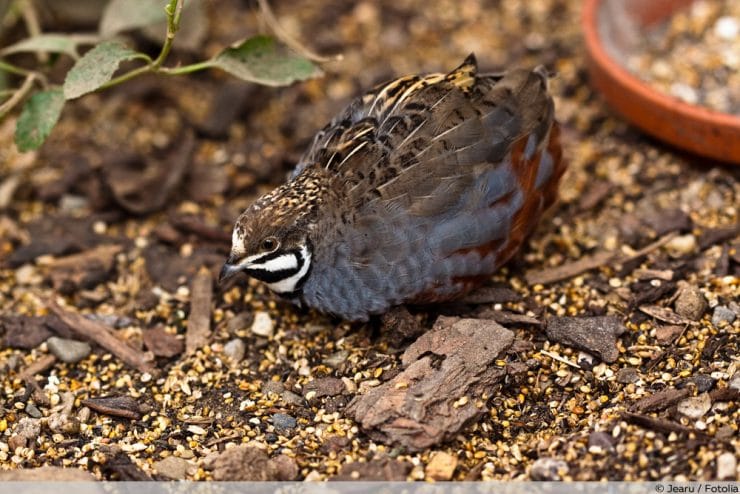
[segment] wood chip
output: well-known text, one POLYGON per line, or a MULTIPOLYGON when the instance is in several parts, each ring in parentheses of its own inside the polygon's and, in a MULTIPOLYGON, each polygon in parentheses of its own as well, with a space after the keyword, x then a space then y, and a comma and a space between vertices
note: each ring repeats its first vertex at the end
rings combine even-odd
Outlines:
POLYGON ((617 338, 627 330, 619 317, 613 316, 598 316, 596 317, 554 317, 548 320, 546 332, 549 339, 577 348, 598 356, 605 362, 612 363, 616 361, 619 355, 619 351, 617 347, 617 338))
POLYGON ((625 412, 622 415, 626 421, 642 426, 649 430, 668 434, 672 432, 681 433, 697 432, 691 428, 670 420, 653 417, 639 413, 625 412))
POLYGON ((669 308, 653 305, 639 305, 639 310, 648 315, 660 321, 673 325, 687 325, 691 323, 691 321, 682 317, 669 308))
POLYGON ((81 404, 88 407, 93 410, 106 415, 130 419, 137 420, 144 414, 138 402, 129 396, 112 396, 110 397, 104 397, 85 399, 81 400, 81 404))
POLYGON ((598 252, 592 255, 584 257, 573 262, 550 268, 532 270, 526 271, 525 278, 528 284, 547 284, 565 280, 596 268, 607 265, 628 263, 644 256, 656 249, 662 246, 676 236, 675 232, 668 234, 654 242, 639 250, 626 255, 615 251, 606 251, 598 252))
POLYGON ((348 407, 349 413, 370 436, 381 441, 400 444, 412 450, 419 450, 453 437, 465 426, 487 412, 485 405, 476 406, 476 401, 506 374, 505 368, 495 365, 495 360, 513 344, 514 334, 493 321, 439 317, 432 330, 419 337, 402 355, 403 371, 385 383, 356 398, 348 407))
POLYGON ((141 372, 147 372, 151 374, 157 374, 153 361, 153 355, 149 352, 142 352, 131 347, 117 337, 116 337, 113 329, 99 322, 92 321, 79 314, 64 310, 55 301, 49 301, 47 305, 50 309, 54 313, 78 335, 97 344, 117 357, 127 365, 141 372))
POLYGON ((211 306, 213 293, 213 281, 212 276, 209 270, 202 268, 194 278, 191 287, 191 301, 190 314, 187 321, 186 342, 186 352, 191 353, 208 344, 210 333, 211 306))
POLYGON ((690 390, 686 388, 682 389, 667 388, 639 400, 630 407, 630 411, 635 412, 654 412, 663 410, 674 405, 683 399, 690 395, 690 390))

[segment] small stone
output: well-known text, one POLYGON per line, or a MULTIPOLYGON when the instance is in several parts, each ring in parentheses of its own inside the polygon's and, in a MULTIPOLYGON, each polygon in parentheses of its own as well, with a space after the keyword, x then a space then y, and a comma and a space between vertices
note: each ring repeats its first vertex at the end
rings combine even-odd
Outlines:
POLYGON ((698 396, 684 399, 677 404, 677 409, 679 413, 691 419, 699 419, 709 411, 711 407, 711 401, 710 397, 707 393, 703 393, 698 396))
POLYGON ((617 371, 616 378, 617 382, 624 384, 628 384, 637 382, 640 378, 639 373, 636 368, 627 367, 625 368, 621 368, 617 371))
POLYGON ((91 352, 91 347, 88 343, 75 340, 65 339, 53 336, 46 340, 49 351, 62 361, 68 363, 75 363, 87 357, 91 352))
POLYGON ((303 397, 289 390, 285 390, 280 393, 282 400, 286 405, 293 406, 305 406, 306 403, 303 397))
POLYGON ((425 469, 426 476, 435 480, 443 481, 447 481, 451 479, 458 464, 458 457, 445 452, 440 451, 432 454, 430 460, 425 469))
POLYGON ((335 396, 343 393, 346 389, 344 383, 341 379, 332 377, 324 377, 313 380, 304 386, 304 396, 313 391, 314 392, 313 397, 318 398, 329 396, 335 396))
POLYGON ((243 340, 239 338, 235 338, 226 343, 223 348, 223 353, 234 363, 238 363, 242 361, 244 357, 246 349, 246 346, 243 340))
POLYGON ((688 319, 695 321, 700 320, 708 306, 706 299, 698 288, 685 283, 680 289, 674 305, 676 313, 688 319))
POLYGON ((196 469, 196 467, 186 460, 175 456, 170 456, 154 463, 153 466, 157 473, 162 476, 172 480, 182 480, 186 478, 189 472, 196 469))
POLYGON ((24 264, 15 271, 16 282, 20 285, 36 285, 40 284, 43 280, 42 276, 37 273, 36 267, 30 264, 24 264))
POLYGON ((664 345, 670 344, 672 342, 684 331, 684 327, 676 325, 667 325, 665 326, 659 326, 656 330, 656 338, 659 344, 664 345))
POLYGON ((75 435, 79 433, 81 428, 79 419, 75 416, 63 411, 62 412, 56 413, 48 417, 47 421, 47 425, 52 432, 57 433, 71 435, 75 435))
POLYGON ((35 442, 41 431, 41 420, 39 419, 25 417, 20 419, 20 420, 13 430, 14 435, 10 439, 8 442, 9 446, 14 450, 18 447, 25 447, 35 442))
POLYGON ((259 311, 254 313, 254 319, 253 323, 251 327, 251 332, 259 336, 262 336, 268 338, 272 336, 274 332, 274 322, 267 312, 259 311))
POLYGON ((331 354, 323 359, 322 363, 327 366, 333 369, 337 368, 345 362, 349 356, 349 352, 345 350, 341 350, 331 354))
POLYGON ((712 318, 712 323, 715 327, 719 328, 726 324, 732 324, 737 317, 734 311, 723 305, 718 305, 720 306, 715 307, 712 318))
POLYGON ((588 444, 589 448, 598 448, 603 451, 610 452, 614 452, 615 450, 613 441, 614 441, 613 437, 609 434, 605 432, 601 431, 594 431, 589 435, 589 439, 588 444))
POLYGON ((735 480, 737 477, 737 460, 735 456, 732 452, 725 452, 718 456, 716 461, 717 471, 717 480, 735 480))
POLYGON ((704 393, 710 390, 714 387, 715 381, 711 376, 704 374, 699 374, 694 376, 692 380, 695 384, 698 392, 700 393, 704 393))
POLYGON ((280 413, 276 413, 272 415, 272 422, 275 428, 279 433, 283 433, 288 432, 293 429, 297 426, 297 422, 295 418, 287 414, 280 413))
POLYGON ((541 481, 553 481, 562 480, 562 476, 566 474, 569 470, 568 464, 565 461, 552 458, 538 458, 532 465, 530 469, 530 476, 532 480, 541 481))
POLYGON ((666 250, 672 255, 676 257, 684 256, 693 253, 697 247, 697 242, 695 236, 691 234, 685 234, 687 235, 676 236, 665 244, 666 250))
POLYGON ((293 481, 298 478, 300 471, 298 465, 294 459, 284 454, 280 454, 270 460, 270 463, 276 472, 276 478, 280 481, 293 481))
POLYGON ((41 418, 42 414, 40 410, 32 403, 28 402, 25 407, 25 412, 29 415, 34 418, 41 418))
POLYGON ((729 388, 731 388, 740 391, 740 372, 736 372, 730 380, 729 384, 729 388))

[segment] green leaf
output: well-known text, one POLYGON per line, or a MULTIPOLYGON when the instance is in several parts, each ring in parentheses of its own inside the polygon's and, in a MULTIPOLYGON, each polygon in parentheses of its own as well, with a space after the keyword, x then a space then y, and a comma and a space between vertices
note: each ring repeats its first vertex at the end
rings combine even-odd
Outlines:
POLYGON ((3 49, 0 53, 3 56, 15 53, 24 52, 37 52, 64 53, 74 58, 78 58, 77 47, 82 44, 93 44, 99 41, 98 37, 94 35, 72 35, 47 33, 24 39, 3 49))
POLYGON ((132 50, 119 43, 110 41, 101 43, 85 53, 68 72, 63 85, 65 99, 73 99, 90 92, 95 91, 111 79, 118 68, 120 63, 124 61, 140 58, 148 60, 146 55, 132 50))
POLYGON ((290 51, 284 46, 277 43, 273 38, 266 36, 256 36, 224 50, 208 62, 208 66, 217 67, 241 79, 270 86, 282 86, 321 75, 321 69, 310 61, 290 51))
POLYGON ((25 104, 16 125, 15 141, 18 148, 21 152, 37 149, 41 146, 56 124, 58 120, 65 102, 64 94, 60 88, 39 92, 30 97, 25 104))
POLYGON ((111 0, 106 7, 99 25, 99 32, 104 36, 108 37, 121 32, 151 25, 166 20, 165 6, 168 4, 165 0, 111 0))

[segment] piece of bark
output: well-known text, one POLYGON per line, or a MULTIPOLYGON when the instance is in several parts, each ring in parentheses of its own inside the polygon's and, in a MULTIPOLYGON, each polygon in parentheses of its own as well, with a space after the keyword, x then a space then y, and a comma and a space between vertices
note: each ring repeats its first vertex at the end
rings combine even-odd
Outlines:
POLYGON ((542 325, 542 321, 534 317, 507 311, 495 310, 491 308, 486 308, 475 313, 476 317, 483 319, 491 319, 504 326, 513 325, 529 325, 540 326, 542 325))
POLYGON ((46 324, 47 317, 39 316, 11 315, 4 315, 0 317, 0 331, 4 332, 3 342, 3 346, 28 350, 36 347, 52 336, 52 332, 46 324))
POLYGON ((426 330, 420 323, 408 310, 405 306, 398 306, 392 308, 381 316, 381 331, 387 338, 393 347, 400 348, 405 341, 417 338, 421 334, 426 330))
POLYGON ((106 415, 130 419, 137 420, 144 414, 139 403, 129 396, 110 396, 108 397, 102 397, 83 399, 80 403, 99 413, 106 415))
POLYGON ((616 251, 601 251, 589 256, 586 256, 573 262, 550 268, 528 270, 525 274, 525 279, 528 284, 547 284, 565 280, 596 268, 607 265, 618 264, 624 264, 636 261, 644 256, 657 249, 675 237, 675 231, 664 236, 652 243, 630 254, 626 255, 616 251))
POLYGON ((106 477, 121 481, 150 481, 154 480, 149 474, 142 469, 124 452, 117 447, 104 447, 99 449, 105 455, 106 460, 101 467, 106 477))
POLYGON ((213 479, 219 481, 271 481, 278 480, 278 465, 274 464, 263 450, 249 445, 242 445, 226 450, 221 453, 207 457, 204 461, 204 467, 212 471, 213 479))
POLYGON ((701 234, 698 241, 700 249, 704 250, 713 245, 719 244, 731 239, 739 235, 740 235, 740 222, 733 226, 728 227, 709 229, 705 229, 701 234))
POLYGON ((332 377, 322 377, 309 382, 303 387, 304 395, 305 396, 312 392, 311 398, 319 398, 329 396, 334 396, 342 394, 347 389, 341 379, 332 377))
POLYGON ((673 231, 686 232, 691 230, 693 223, 689 215, 679 208, 656 210, 650 212, 643 218, 643 222, 655 231, 656 235, 660 236, 673 231))
POLYGON ((46 405, 50 403, 48 398, 39 385, 36 380, 36 376, 44 372, 53 366, 57 362, 57 358, 53 354, 48 354, 41 357, 20 372, 20 376, 29 388, 33 389, 33 397, 36 402, 46 405))
POLYGON ((54 288, 61 293, 70 294, 79 289, 89 289, 108 279, 113 269, 116 255, 124 248, 120 245, 112 244, 104 244, 76 254, 54 259, 49 266, 49 274, 54 288))
POLYGON ((90 320, 79 314, 66 311, 53 301, 49 301, 48 306, 51 310, 55 314, 77 334, 90 341, 94 342, 117 357, 127 365, 141 372, 155 374, 156 370, 151 352, 142 352, 133 348, 115 336, 113 329, 103 324, 90 320))
POLYGON ((668 308, 655 305, 640 305, 638 310, 660 321, 673 325, 688 325, 691 321, 677 314, 672 310, 668 308))
POLYGON ((638 413, 624 412, 621 414, 626 421, 642 426, 651 431, 661 432, 667 434, 672 432, 681 433, 697 432, 691 428, 670 420, 664 419, 638 413))
POLYGON ((205 240, 223 244, 230 246, 232 241, 231 234, 217 227, 206 224, 203 219, 190 215, 173 216, 170 220, 172 226, 184 233, 193 234, 201 240, 205 240))
POLYGON ((213 283, 212 276, 209 270, 202 268, 194 278, 191 287, 191 295, 190 312, 187 323, 187 328, 185 340, 186 353, 192 353, 204 346, 208 343, 210 335, 211 304, 213 295, 212 288, 213 283))
POLYGON ((630 407, 630 411, 643 413, 661 411, 674 405, 691 394, 688 388, 681 389, 667 388, 641 399, 636 402, 630 407))
POLYGON ((502 303, 513 302, 517 302, 521 300, 522 296, 510 288, 501 286, 488 286, 486 287, 482 287, 466 295, 460 299, 460 302, 473 305, 502 303))
POLYGON ((525 277, 528 284, 547 284, 565 280, 604 265, 608 263, 615 258, 616 253, 611 251, 604 251, 588 256, 586 256, 573 262, 563 264, 555 267, 536 270, 530 270, 526 272, 525 277))
POLYGON ((154 328, 145 330, 142 335, 145 346, 157 357, 171 358, 181 354, 184 350, 184 343, 182 339, 174 335, 167 332, 161 324, 154 328))
POLYGON ((599 316, 597 317, 554 317, 548 320, 546 330, 548 339, 571 346, 598 356, 605 362, 612 363, 616 361, 619 355, 617 344, 617 338, 627 330, 618 317, 612 316, 599 316))
POLYGON ((454 437, 461 429, 487 412, 485 405, 477 407, 475 401, 504 377, 506 369, 495 365, 496 358, 510 347, 514 339, 513 333, 494 322, 486 320, 439 317, 433 328, 415 341, 402 356, 403 371, 387 382, 356 398, 348 407, 349 412, 364 430, 372 437, 383 442, 398 443, 412 450, 420 450, 454 437))

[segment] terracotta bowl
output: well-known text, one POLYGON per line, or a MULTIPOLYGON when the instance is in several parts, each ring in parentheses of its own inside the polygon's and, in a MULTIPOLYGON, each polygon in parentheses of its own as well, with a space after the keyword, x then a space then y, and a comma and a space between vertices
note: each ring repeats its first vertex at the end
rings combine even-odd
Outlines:
POLYGON ((587 51, 588 68, 592 84, 600 91, 611 106, 631 122, 645 131, 680 148, 711 158, 740 165, 740 117, 684 102, 670 95, 661 92, 636 77, 620 64, 620 60, 626 60, 629 31, 643 30, 667 18, 677 10, 688 6, 693 0, 585 0, 582 21, 587 51))

